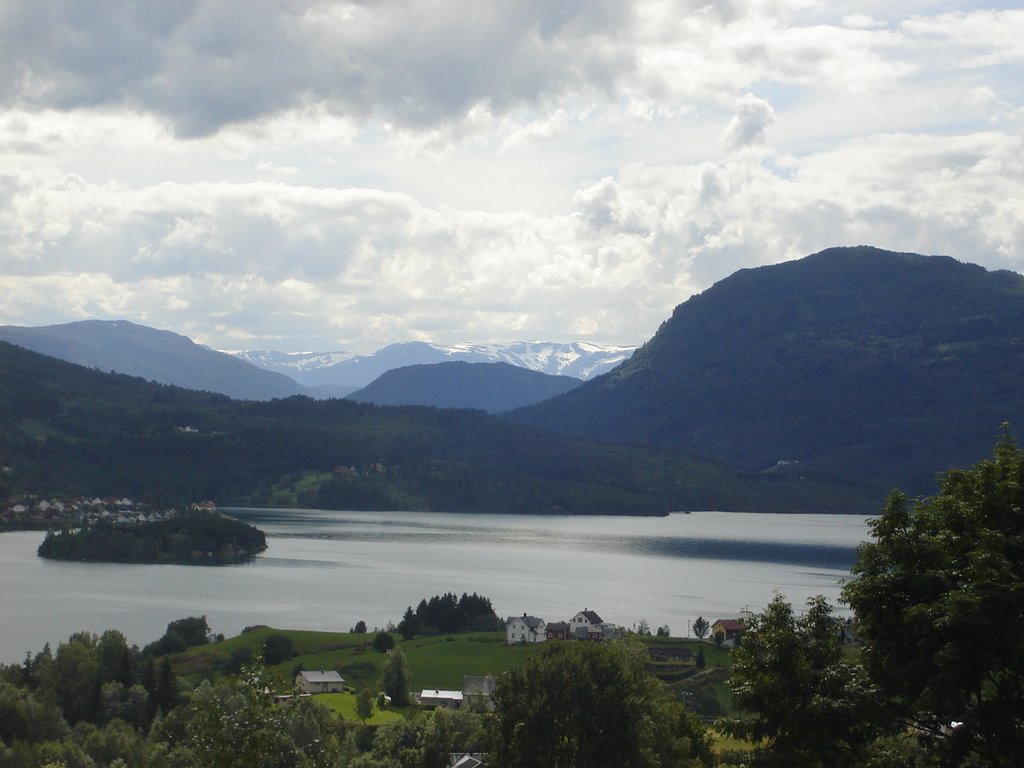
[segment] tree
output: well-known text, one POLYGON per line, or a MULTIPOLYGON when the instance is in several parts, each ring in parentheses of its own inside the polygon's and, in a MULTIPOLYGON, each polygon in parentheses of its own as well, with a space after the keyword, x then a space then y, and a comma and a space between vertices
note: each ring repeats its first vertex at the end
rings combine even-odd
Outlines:
POLYGON ((169 660, 165 655, 161 660, 155 681, 155 687, 151 695, 151 703, 164 714, 168 712, 181 702, 180 687, 169 660))
POLYGON ((119 630, 107 629, 99 638, 97 645, 100 667, 99 673, 101 683, 116 681, 126 687, 130 687, 134 681, 134 677, 131 653, 124 635, 119 630))
POLYGON ((297 765, 324 768, 337 764, 339 749, 332 716, 317 702, 300 700, 287 707, 277 706, 270 691, 271 682, 259 667, 246 668, 239 677, 212 685, 205 681, 193 692, 191 705, 176 710, 186 720, 182 725, 197 760, 196 764, 202 768, 290 768, 297 765))
POLYGON ((381 689, 390 697, 393 704, 397 706, 406 706, 409 701, 409 684, 411 676, 409 672, 406 658, 404 653, 400 647, 396 647, 390 653, 384 663, 382 670, 381 689))
POLYGON ((100 683, 99 679, 100 661, 96 646, 97 637, 91 633, 83 632, 72 635, 66 643, 61 643, 54 658, 54 692, 65 717, 71 725, 81 721, 92 722, 100 716, 100 683))
POLYGON ((688 713, 645 668, 647 655, 644 646, 636 640, 601 643, 557 643, 530 658, 525 666, 510 671, 500 678, 494 695, 495 711, 494 741, 491 751, 492 763, 499 768, 516 768, 541 765, 563 768, 586 766, 590 768, 676 766, 696 766, 712 762, 709 744, 700 721, 688 713))
POLYGON ((708 635, 710 627, 709 622, 700 615, 693 623, 693 632, 695 637, 701 640, 708 635))
POLYGON ((1024 455, 1005 429, 991 458, 967 470, 951 470, 941 479, 939 494, 912 504, 900 492, 891 495, 881 516, 872 525, 872 541, 863 545, 844 595, 856 614, 865 665, 886 695, 894 702, 902 719, 923 735, 924 748, 952 765, 975 758, 991 766, 1019 765, 1024 752, 1024 668, 1019 661, 1024 657, 1024 455))
POLYGON ((879 729, 879 698, 862 667, 842 657, 841 621, 833 616, 830 604, 821 596, 808 600, 806 614, 796 618, 791 605, 778 593, 763 613, 749 616, 743 644, 734 651, 730 680, 733 702, 748 716, 719 723, 728 733, 755 742, 752 766, 853 766, 859 764, 879 729))
POLYGON ((356 705, 356 714, 363 723, 373 715, 373 697, 369 688, 363 687, 357 696, 356 705))
POLYGON ((403 638, 407 640, 412 639, 418 630, 420 623, 416 615, 411 606, 408 606, 396 629, 402 634, 403 638))
POLYGON ((353 626, 352 632, 358 634, 365 634, 367 631, 367 626, 365 621, 360 620, 353 626))
POLYGON ((268 665, 274 665, 291 659, 294 654, 292 637, 278 633, 267 635, 262 645, 262 654, 264 663, 268 665))
POLYGON ((642 618, 634 627, 635 633, 639 636, 650 636, 651 634, 650 624, 646 618, 642 618))
POLYGON ((389 632, 381 631, 376 634, 372 643, 373 648, 379 652, 384 653, 394 648, 395 646, 395 642, 393 637, 389 632))
POLYGON ((146 646, 143 650, 143 656, 159 656, 182 651, 190 647, 208 643, 210 632, 206 617, 187 617, 170 622, 167 626, 165 635, 158 640, 146 646))
POLYGON ((706 666, 706 661, 702 646, 698 648, 696 656, 695 661, 696 668, 700 669, 704 669, 706 666))

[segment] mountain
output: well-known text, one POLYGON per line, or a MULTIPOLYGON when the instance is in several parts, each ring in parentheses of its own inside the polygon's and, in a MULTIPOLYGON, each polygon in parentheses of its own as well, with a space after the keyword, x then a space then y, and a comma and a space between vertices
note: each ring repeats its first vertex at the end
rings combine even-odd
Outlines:
POLYGON ((220 505, 524 513, 657 514, 683 509, 755 509, 767 511, 866 511, 871 500, 859 490, 798 480, 744 476, 722 465, 653 450, 587 442, 516 425, 476 411, 412 407, 386 408, 336 399, 317 401, 301 396, 262 402, 237 400, 85 368, 0 342, 0 495, 125 496, 160 505, 211 499, 220 505))
POLYGON ((584 343, 519 342, 507 345, 460 344, 447 346, 420 342, 407 342, 389 345, 370 355, 358 355, 342 352, 287 353, 255 350, 226 352, 266 369, 285 374, 301 384, 330 396, 342 396, 367 385, 388 371, 406 366, 456 361, 475 363, 502 362, 546 374, 568 376, 585 380, 608 371, 630 357, 635 348, 606 346, 584 343))
POLYGON ((579 379, 563 376, 553 376, 503 363, 471 363, 457 361, 451 362, 408 366, 388 371, 364 388, 350 395, 351 400, 382 405, 420 405, 444 408, 470 408, 492 413, 510 410, 538 402, 573 389, 581 383, 579 379))
POLYGON ((158 330, 126 321, 87 320, 60 325, 34 327, 0 326, 0 340, 69 362, 106 371, 112 371, 185 388, 221 393, 237 399, 264 400, 298 394, 304 390, 296 382, 278 373, 269 372, 249 363, 196 344, 189 339, 169 331, 158 330))
POLYGON ((566 394, 508 415, 511 420, 573 435, 649 445, 716 458, 742 469, 866 483, 883 491, 897 485, 911 493, 932 491, 937 472, 975 462, 987 456, 1002 422, 1024 425, 1024 277, 1008 271, 993 272, 949 258, 858 247, 830 249, 793 262, 739 271, 678 306, 654 337, 624 365, 566 394))

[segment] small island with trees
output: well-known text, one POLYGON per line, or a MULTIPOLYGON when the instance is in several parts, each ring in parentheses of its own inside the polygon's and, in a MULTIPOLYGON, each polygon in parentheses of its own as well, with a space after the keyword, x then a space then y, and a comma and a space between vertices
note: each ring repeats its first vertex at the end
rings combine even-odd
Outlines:
POLYGON ((226 565, 244 563, 267 548, 264 531, 218 512, 192 510, 173 514, 161 519, 146 522, 116 523, 103 518, 77 528, 48 533, 38 549, 38 555, 45 558, 72 561, 158 564, 226 565))

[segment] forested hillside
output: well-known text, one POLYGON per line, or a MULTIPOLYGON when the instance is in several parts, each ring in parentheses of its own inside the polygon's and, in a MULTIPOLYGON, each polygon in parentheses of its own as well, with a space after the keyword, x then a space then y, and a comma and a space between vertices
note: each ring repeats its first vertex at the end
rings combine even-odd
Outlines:
POLYGON ((771 511, 873 511, 880 500, 855 489, 743 476, 723 466, 668 453, 583 442, 508 423, 476 412, 410 407, 388 408, 343 401, 315 401, 301 396, 267 402, 242 402, 78 367, 4 344, 0 344, 0 476, 0 494, 125 495, 159 505, 211 499, 222 505, 297 505, 341 509, 392 509, 464 511, 658 514, 681 509, 741 509, 771 511))
POLYGON ((408 366, 386 372, 369 385, 348 396, 351 400, 382 405, 423 405, 446 408, 471 408, 495 413, 529 405, 568 391, 580 385, 581 380, 566 376, 554 376, 521 368, 505 363, 471 363, 457 361, 441 363, 408 366))
POLYGON ((781 473, 871 484, 881 492, 896 485, 916 493, 932 490, 936 472, 982 458, 1002 422, 1024 423, 1024 277, 1010 272, 992 272, 945 257, 930 257, 862 247, 830 249, 798 261, 740 271, 680 305, 649 342, 618 369, 557 398, 514 412, 511 419, 577 436, 642 444, 716 458, 747 471, 781 473))

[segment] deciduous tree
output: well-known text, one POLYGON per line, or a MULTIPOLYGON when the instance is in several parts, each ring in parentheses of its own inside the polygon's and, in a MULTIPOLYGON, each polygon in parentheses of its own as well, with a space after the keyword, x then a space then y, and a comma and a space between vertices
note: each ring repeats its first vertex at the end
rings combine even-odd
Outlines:
POLYGON ((495 694, 495 728, 491 762, 499 768, 523 768, 542 765, 554 768, 601 768, 673 766, 697 766, 712 760, 702 725, 645 670, 646 652, 642 644, 631 640, 606 643, 554 643, 541 654, 531 658, 524 667, 508 672, 499 680, 495 694))
POLYGON ((806 614, 796 617, 791 605, 778 594, 762 613, 749 616, 742 645, 734 651, 730 680, 733 702, 745 713, 744 717, 719 722, 728 733, 755 742, 752 766, 784 766, 788 768, 858 766, 879 729, 879 698, 862 667, 843 658, 840 632, 842 621, 833 616, 830 604, 821 595, 808 601, 806 614))
POLYGON ((867 668, 908 724, 926 736, 922 741, 926 748, 949 765, 976 758, 990 766, 1017 766, 1024 760, 1024 581, 1024 454, 1006 431, 995 447, 994 457, 966 470, 952 470, 943 476, 938 495, 913 503, 897 492, 891 495, 882 515, 872 524, 872 541, 862 546, 852 579, 843 594, 856 613, 867 668))

